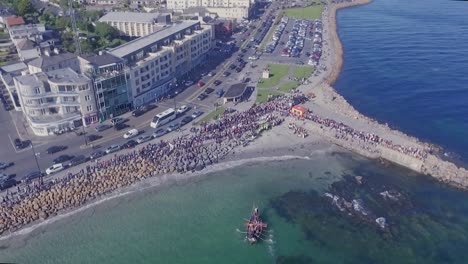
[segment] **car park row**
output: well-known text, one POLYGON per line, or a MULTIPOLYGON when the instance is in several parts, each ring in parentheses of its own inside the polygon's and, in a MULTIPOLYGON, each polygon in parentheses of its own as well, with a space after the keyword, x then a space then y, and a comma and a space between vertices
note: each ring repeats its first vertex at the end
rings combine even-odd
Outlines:
POLYGON ((288 17, 282 17, 281 20, 280 24, 276 27, 275 31, 272 36, 270 41, 269 41, 265 47, 265 52, 268 53, 273 53, 278 43, 285 28, 288 23, 289 19, 288 17))

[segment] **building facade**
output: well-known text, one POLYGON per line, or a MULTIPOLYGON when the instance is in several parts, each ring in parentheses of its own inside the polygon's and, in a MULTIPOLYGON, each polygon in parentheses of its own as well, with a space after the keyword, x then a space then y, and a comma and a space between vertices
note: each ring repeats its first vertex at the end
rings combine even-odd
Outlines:
POLYGON ((241 19, 245 18, 249 18, 254 4, 255 2, 252 0, 167 0, 167 9, 171 9, 177 11, 182 11, 189 8, 196 7, 204 7, 207 11, 215 13, 221 17, 241 19))
POLYGON ((110 12, 105 15, 99 19, 99 23, 100 22, 106 23, 113 27, 117 29, 121 34, 133 37, 139 37, 148 35, 159 30, 166 24, 171 23, 171 14, 149 13, 120 12, 110 12))
POLYGON ((83 125, 87 126, 98 121, 97 111, 92 82, 89 78, 76 72, 69 68, 65 68, 46 72, 41 72, 14 77, 14 82, 20 101, 23 113, 27 120, 33 132, 39 136, 45 136, 50 135, 57 131, 77 127, 83 125))
POLYGON ((104 53, 97 55, 80 57, 80 64, 83 73, 92 79, 95 92, 96 103, 100 121, 115 117, 132 109, 131 93, 131 89, 128 88, 128 84, 126 76, 126 68, 123 60, 110 54, 104 53))
POLYGON ((185 74, 204 61, 213 45, 214 33, 212 26, 206 25, 202 25, 197 21, 182 21, 167 26, 161 30, 147 36, 136 39, 118 47, 110 50, 109 53, 124 60, 129 69, 127 79, 130 84, 133 103, 134 108, 142 105, 147 104, 167 94, 170 90, 176 78, 185 74))

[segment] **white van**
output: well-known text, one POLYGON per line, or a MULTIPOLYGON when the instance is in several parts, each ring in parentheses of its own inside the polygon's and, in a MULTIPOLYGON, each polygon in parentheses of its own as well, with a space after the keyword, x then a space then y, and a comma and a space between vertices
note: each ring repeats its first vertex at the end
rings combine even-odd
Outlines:
POLYGON ((136 129, 132 129, 128 131, 122 136, 126 139, 132 138, 138 135, 139 133, 140 132, 136 129))
POLYGON ((57 163, 59 164, 55 164, 50 167, 46 169, 46 174, 49 175, 55 173, 64 169, 63 165, 61 164, 63 163, 57 163))

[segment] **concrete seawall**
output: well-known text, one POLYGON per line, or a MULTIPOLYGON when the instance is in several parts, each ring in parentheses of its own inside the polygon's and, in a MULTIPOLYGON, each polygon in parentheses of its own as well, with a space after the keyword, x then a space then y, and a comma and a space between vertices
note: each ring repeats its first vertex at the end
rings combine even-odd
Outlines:
POLYGON ((380 153, 380 158, 384 159, 397 164, 401 166, 406 167, 417 172, 423 173, 422 172, 423 160, 418 159, 402 153, 397 151, 380 146, 377 147, 380 153))

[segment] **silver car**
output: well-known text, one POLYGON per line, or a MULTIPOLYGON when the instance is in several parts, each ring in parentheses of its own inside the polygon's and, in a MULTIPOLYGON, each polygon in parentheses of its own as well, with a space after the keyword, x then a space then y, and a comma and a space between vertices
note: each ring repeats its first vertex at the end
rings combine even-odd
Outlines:
POLYGON ((107 148, 106 151, 107 154, 115 152, 121 149, 121 146, 116 144, 114 145, 112 145, 107 148))

